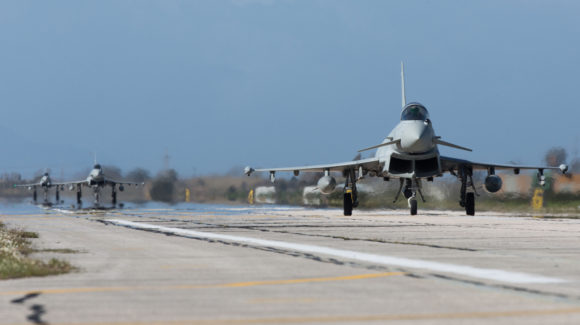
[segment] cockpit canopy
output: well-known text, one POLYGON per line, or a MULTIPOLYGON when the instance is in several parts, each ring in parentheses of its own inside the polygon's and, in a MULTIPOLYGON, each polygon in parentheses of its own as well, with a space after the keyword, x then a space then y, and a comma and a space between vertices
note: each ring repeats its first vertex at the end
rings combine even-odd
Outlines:
POLYGON ((429 115, 427 110, 423 105, 416 103, 410 103, 404 108, 402 113, 401 115, 401 119, 402 121, 409 120, 419 120, 423 121, 429 118, 429 115))
POLYGON ((96 169, 101 169, 101 165, 99 164, 95 164, 93 168, 96 169))
POLYGON ((46 172, 42 175, 47 177, 50 175, 46 172))

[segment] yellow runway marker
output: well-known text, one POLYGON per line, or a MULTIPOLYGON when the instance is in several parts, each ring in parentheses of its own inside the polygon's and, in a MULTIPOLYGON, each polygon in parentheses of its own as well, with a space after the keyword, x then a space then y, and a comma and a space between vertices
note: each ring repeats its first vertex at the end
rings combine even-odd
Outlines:
POLYGON ((349 276, 333 277, 317 278, 303 279, 281 280, 264 281, 246 282, 233 283, 222 285, 220 287, 248 287, 252 286, 275 285, 297 284, 301 283, 324 282, 336 281, 357 280, 383 277, 400 275, 404 275, 404 272, 388 272, 386 273, 382 273, 366 274, 349 276))
POLYGON ((0 295, 23 295, 31 293, 52 294, 67 294, 97 292, 105 292, 147 290, 176 290, 199 289, 226 288, 235 288, 274 285, 286 285, 306 283, 315 283, 337 281, 359 280, 402 275, 407 274, 403 272, 388 272, 386 273, 375 273, 358 275, 334 277, 308 278, 299 279, 281 280, 257 281, 228 283, 222 284, 198 285, 159 286, 112 287, 98 287, 76 288, 47 289, 23 291, 0 292, 0 295))
POLYGON ((580 308, 567 308, 563 309, 531 310, 502 311, 454 313, 426 314, 404 314, 382 315, 361 315, 294 317, 282 317, 241 319, 205 320, 201 319, 197 320, 167 321, 137 322, 102 322, 70 323, 62 323, 62 325, 186 325, 190 325, 245 324, 290 324, 313 323, 342 323, 365 322, 390 321, 421 320, 486 319, 506 317, 529 317, 548 316, 574 314, 580 313, 580 308))
MULTIPOLYGON (((309 304, 322 301, 321 299, 313 298, 302 297, 297 297, 295 298, 271 298, 253 299, 249 301, 249 303, 254 304, 283 304, 296 303, 309 304)), ((330 301, 325 299, 324 302, 328 302, 330 301)))

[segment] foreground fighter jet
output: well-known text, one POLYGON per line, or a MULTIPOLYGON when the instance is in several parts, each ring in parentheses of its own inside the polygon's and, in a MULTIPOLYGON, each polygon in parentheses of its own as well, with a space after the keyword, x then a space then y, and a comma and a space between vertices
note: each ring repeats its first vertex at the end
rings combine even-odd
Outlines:
POLYGON ((446 171, 457 177, 461 183, 460 198, 459 205, 464 207, 467 215, 475 215, 475 197, 476 191, 472 177, 474 170, 486 170, 488 174, 485 180, 485 189, 489 192, 494 193, 500 190, 502 186, 501 178, 495 174, 496 169, 502 169, 513 170, 516 175, 523 169, 537 169, 539 182, 543 187, 545 183, 544 170, 555 169, 565 173, 568 168, 565 164, 558 167, 507 165, 477 162, 443 156, 439 154, 438 145, 446 146, 463 150, 472 151, 470 149, 444 141, 435 134, 427 109, 422 104, 414 102, 406 104, 404 68, 401 62, 402 106, 401 120, 382 143, 359 151, 377 149, 375 156, 371 158, 332 164, 279 168, 270 168, 254 169, 250 167, 245 168, 244 173, 249 176, 254 172, 261 172, 266 171, 270 173, 270 180, 274 182, 276 172, 281 171, 287 172, 292 171, 296 177, 300 171, 309 172, 324 172, 324 176, 319 180, 317 186, 321 193, 326 194, 332 193, 336 186, 336 181, 329 172, 341 172, 345 179, 343 206, 345 216, 352 215, 352 209, 358 206, 358 199, 356 183, 366 175, 383 177, 386 182, 392 178, 399 179, 400 187, 393 203, 397 201, 401 193, 407 198, 411 216, 417 214, 417 192, 421 198, 425 202, 421 189, 421 180, 433 181, 433 177, 441 177, 446 171))
POLYGON ((124 191, 124 185, 143 185, 143 183, 125 182, 115 180, 105 177, 103 170, 100 164, 95 163, 93 168, 85 180, 66 182, 60 184, 67 185, 72 192, 76 187, 77 195, 77 204, 82 205, 82 186, 86 186, 93 189, 94 199, 94 204, 99 206, 100 198, 100 190, 106 186, 112 186, 112 204, 116 206, 117 200, 117 186, 119 191, 124 191))
POLYGON ((33 190, 33 201, 36 202, 37 200, 37 187, 42 188, 44 193, 44 203, 47 204, 48 202, 48 192, 50 188, 54 186, 56 190, 56 202, 58 203, 60 200, 60 194, 59 190, 60 190, 61 183, 53 183, 50 177, 48 172, 45 172, 41 178, 37 183, 27 184, 17 184, 13 187, 26 187, 30 190, 33 190))

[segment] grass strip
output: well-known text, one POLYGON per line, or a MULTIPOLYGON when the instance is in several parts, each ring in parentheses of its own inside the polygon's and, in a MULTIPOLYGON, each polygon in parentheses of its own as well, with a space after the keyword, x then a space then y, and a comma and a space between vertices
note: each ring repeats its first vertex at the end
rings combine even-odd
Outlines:
POLYGON ((30 239, 39 237, 37 233, 14 229, 9 229, 2 223, 0 223, 0 279, 5 279, 53 275, 67 273, 75 269, 68 262, 53 258, 47 261, 32 259, 28 255, 36 251, 32 247, 30 239))

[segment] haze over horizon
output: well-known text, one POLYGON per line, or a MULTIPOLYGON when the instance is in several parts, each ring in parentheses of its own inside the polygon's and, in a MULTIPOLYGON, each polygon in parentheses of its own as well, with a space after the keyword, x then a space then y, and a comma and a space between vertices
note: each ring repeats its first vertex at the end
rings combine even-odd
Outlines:
POLYGON ((473 153, 440 147, 444 155, 489 162, 539 164, 550 147, 561 146, 568 150, 569 162, 578 152, 580 110, 575 105, 578 90, 580 17, 580 3, 573 1, 287 1, 251 0, 209 1, 50 1, 4 1, 0 3, 0 103, 7 114, 0 121, 0 136, 4 139, 0 173, 19 172, 26 176, 46 167, 70 177, 92 166, 94 151, 102 164, 119 166, 125 173, 138 166, 156 172, 162 168, 166 150, 172 166, 183 176, 226 172, 235 166, 276 167, 350 161, 360 149, 380 143, 398 121, 401 107, 399 61, 406 62, 407 101, 419 101, 429 109, 435 130, 444 140, 474 149, 473 153))

